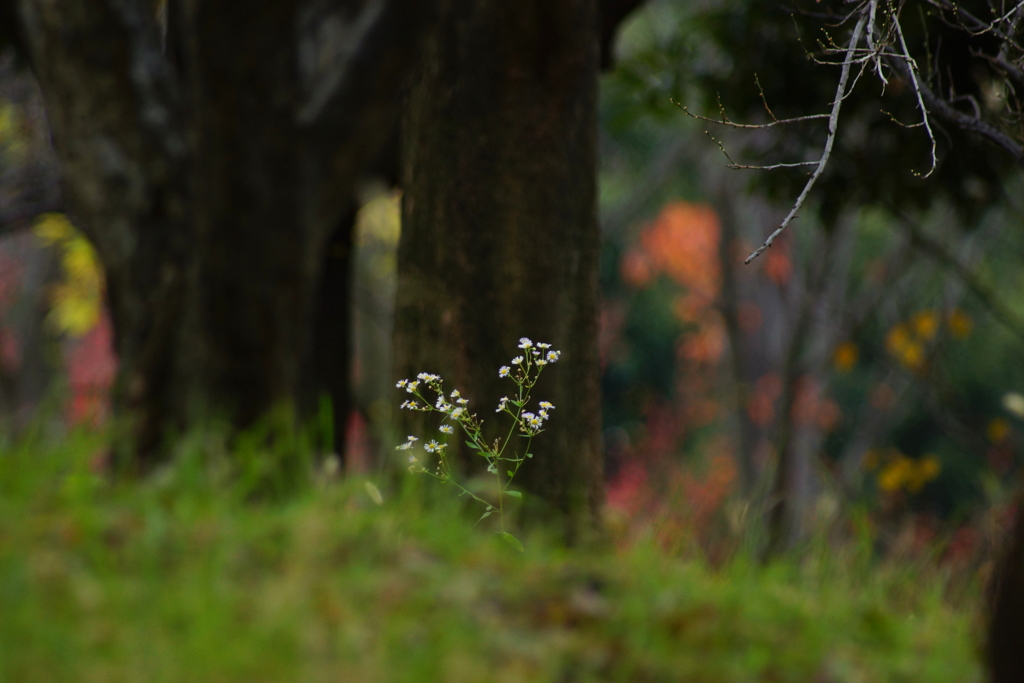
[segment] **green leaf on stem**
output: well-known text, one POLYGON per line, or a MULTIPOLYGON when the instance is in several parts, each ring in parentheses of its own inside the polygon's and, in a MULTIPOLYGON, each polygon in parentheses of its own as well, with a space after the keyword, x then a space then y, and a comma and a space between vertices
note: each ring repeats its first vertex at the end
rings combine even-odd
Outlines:
POLYGON ((378 487, 370 482, 368 481, 364 483, 364 488, 367 494, 376 505, 383 505, 384 501, 383 497, 378 487))
POLYGON ((524 553, 524 548, 521 542, 516 537, 509 533, 504 531, 498 531, 498 535, 510 545, 521 553, 524 553))
POLYGON ((503 493, 512 497, 517 498, 522 498, 522 493, 518 491, 511 490, 507 490, 503 493))

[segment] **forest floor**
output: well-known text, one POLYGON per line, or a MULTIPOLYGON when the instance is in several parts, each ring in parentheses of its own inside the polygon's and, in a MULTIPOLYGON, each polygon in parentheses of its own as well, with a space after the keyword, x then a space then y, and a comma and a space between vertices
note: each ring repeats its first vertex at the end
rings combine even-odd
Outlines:
POLYGON ((588 549, 568 549, 539 532, 524 536, 521 554, 463 514, 447 495, 426 504, 422 488, 379 498, 365 480, 317 480, 286 496, 226 482, 222 465, 190 456, 141 483, 113 483, 93 472, 101 437, 81 433, 52 444, 39 437, 0 449, 0 683, 181 681, 250 683, 278 681, 413 682, 752 681, 794 682, 981 681, 981 589, 976 580, 955 588, 939 566, 878 559, 863 544, 815 542, 766 567, 746 560, 741 552, 715 565, 643 528, 588 549))

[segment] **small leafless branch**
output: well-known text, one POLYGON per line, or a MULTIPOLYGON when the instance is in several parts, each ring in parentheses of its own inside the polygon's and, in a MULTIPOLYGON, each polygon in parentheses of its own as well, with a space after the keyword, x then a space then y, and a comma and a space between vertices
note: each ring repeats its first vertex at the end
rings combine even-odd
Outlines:
POLYGON ((923 174, 914 173, 923 178, 929 177, 934 171, 937 165, 935 137, 930 125, 928 111, 924 103, 921 90, 921 86, 917 74, 918 69, 916 63, 911 56, 905 40, 896 10, 892 9, 892 22, 897 34, 904 59, 907 67, 905 71, 909 74, 922 116, 922 122, 926 130, 931 144, 930 165, 929 170, 923 174))
POLYGON ((788 226, 796 216, 817 180, 825 170, 833 147, 836 135, 839 115, 842 103, 845 98, 847 85, 854 58, 861 34, 867 21, 867 14, 862 14, 855 25, 846 53, 847 59, 843 62, 843 67, 829 119, 828 132, 823 152, 817 166, 798 197, 790 211, 778 227, 765 241, 762 245, 745 259, 745 263, 749 263, 771 246, 774 241, 788 226))
MULTIPOLYGON (((775 119, 773 114, 773 121, 768 123, 754 124, 744 124, 731 121, 723 114, 723 119, 715 119, 697 114, 693 113, 684 105, 670 98, 671 102, 682 110, 687 116, 699 120, 729 127, 743 129, 765 129, 780 125, 786 125, 814 120, 826 119, 830 118, 830 114, 825 114, 809 115, 785 119, 775 119)), ((768 113, 772 114, 770 108, 768 113)))

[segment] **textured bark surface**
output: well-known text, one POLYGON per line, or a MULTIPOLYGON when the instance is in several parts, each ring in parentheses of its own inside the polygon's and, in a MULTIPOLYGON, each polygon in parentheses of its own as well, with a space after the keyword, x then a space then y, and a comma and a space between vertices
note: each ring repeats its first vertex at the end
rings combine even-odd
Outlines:
POLYGON ((194 0, 168 0, 162 27, 149 0, 57 0, 45 3, 23 0, 16 5, 21 29, 43 92, 64 182, 66 208, 94 243, 105 270, 120 369, 115 408, 134 420, 130 449, 144 458, 158 454, 163 436, 213 415, 243 427, 278 403, 311 404, 302 391, 322 389, 301 379, 316 350, 311 341, 326 244, 350 205, 355 183, 395 125, 401 83, 431 25, 436 3, 428 0, 257 0, 244 8, 194 0))
POLYGON ((1024 632, 1024 516, 1018 511, 1013 530, 993 584, 991 616, 989 626, 987 649, 987 657, 992 683, 1018 683, 1024 679, 1024 648, 1021 643, 1024 632))
MULTIPOLYGON (((515 385, 497 377, 498 366, 509 364, 520 336, 550 342, 563 353, 561 362, 547 369, 534 395, 557 405, 548 430, 534 441, 535 458, 523 467, 518 478, 526 489, 565 514, 595 514, 602 501, 597 301, 599 233, 596 212, 596 106, 598 65, 597 10, 595 0, 531 0, 520 2, 458 0, 443 18, 409 94, 403 129, 403 228, 400 246, 395 341, 396 374, 407 377, 421 371, 439 372, 471 400, 471 408, 493 428, 496 401, 515 385)), ((461 452, 470 468, 475 463, 461 452)))

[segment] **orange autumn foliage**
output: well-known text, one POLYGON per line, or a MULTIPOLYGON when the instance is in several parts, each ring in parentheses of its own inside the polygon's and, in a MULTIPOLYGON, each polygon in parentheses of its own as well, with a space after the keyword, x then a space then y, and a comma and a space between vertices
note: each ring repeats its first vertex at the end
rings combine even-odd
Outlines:
POLYGON ((684 202, 676 202, 666 206, 652 224, 643 231, 640 240, 641 247, 653 269, 664 273, 687 289, 684 308, 692 313, 709 305, 718 294, 720 282, 718 251, 721 229, 717 214, 709 205, 684 202))
POLYGON ((725 336, 721 321, 713 306, 719 293, 721 277, 718 254, 721 229, 717 214, 709 205, 684 202, 674 202, 666 206, 655 220, 641 232, 639 246, 625 255, 621 265, 621 276, 626 283, 637 288, 645 286, 657 275, 663 273, 686 289, 674 304, 674 312, 679 319, 696 325, 699 330, 684 340, 680 348, 680 355, 691 362, 713 364, 721 357, 725 344, 725 336))

